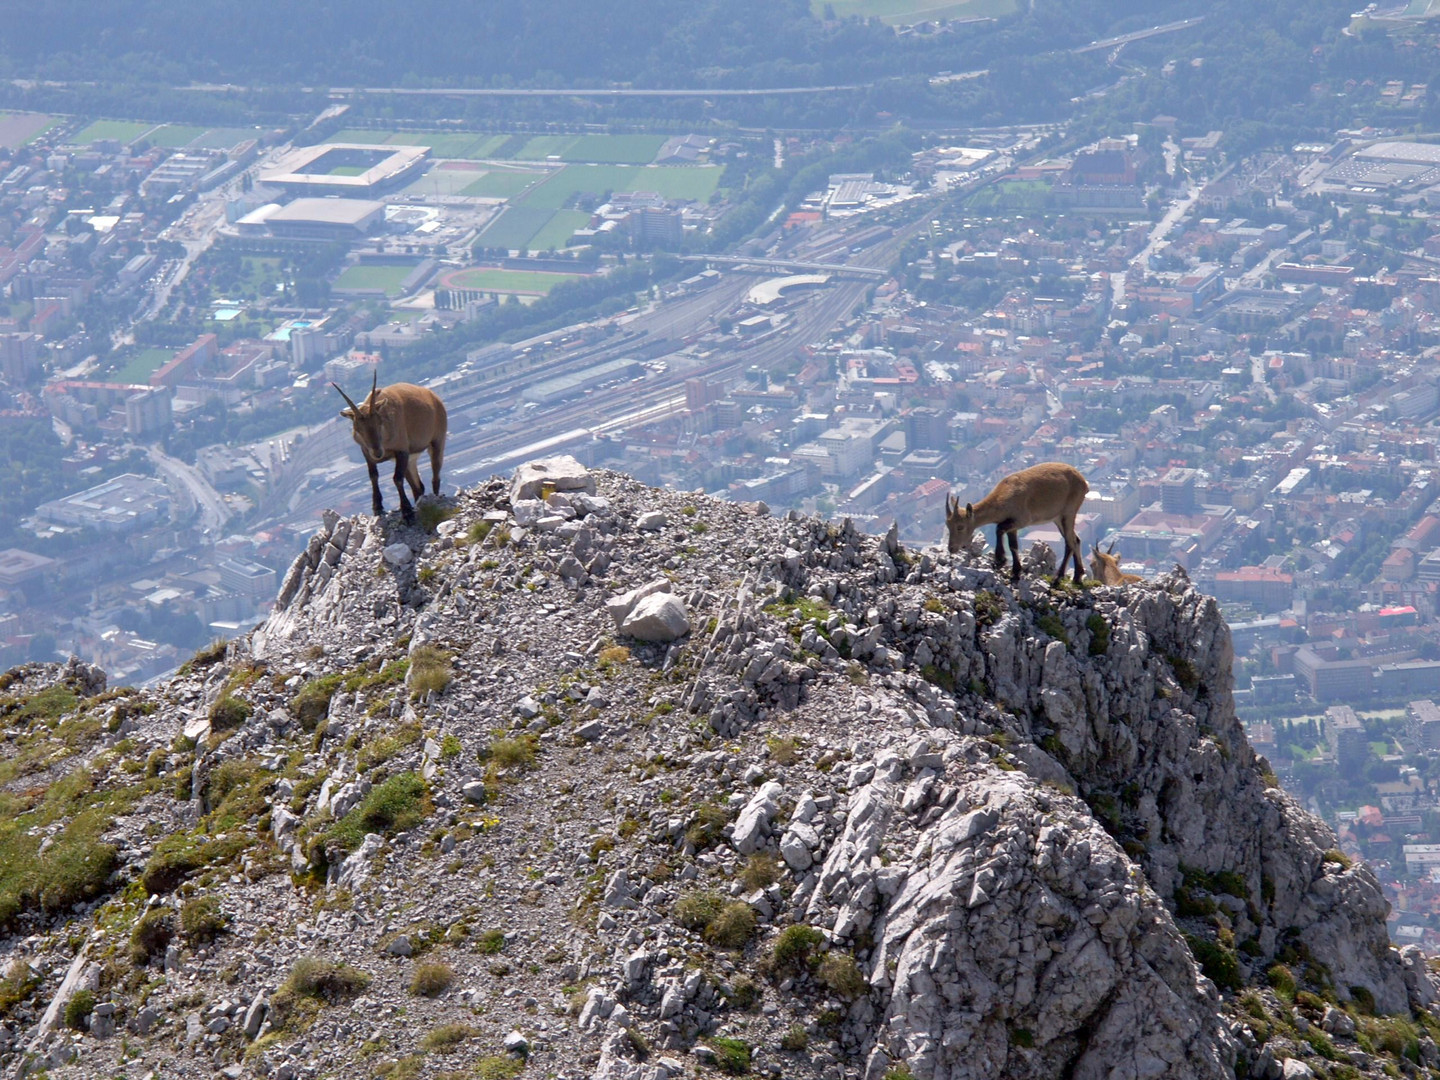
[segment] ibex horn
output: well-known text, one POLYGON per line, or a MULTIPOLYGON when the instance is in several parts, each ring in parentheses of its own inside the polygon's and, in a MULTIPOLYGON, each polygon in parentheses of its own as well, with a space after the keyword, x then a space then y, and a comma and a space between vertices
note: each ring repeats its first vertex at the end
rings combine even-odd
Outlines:
POLYGON ((354 412, 358 413, 359 409, 357 405, 353 401, 338 384, 332 381, 331 384, 342 396, 347 403, 354 412))
POLYGON ((375 398, 376 391, 378 383, 378 366, 377 364, 372 373, 372 390, 370 394, 370 400, 373 406, 375 398))
POLYGON ((1108 549, 1108 553, 1114 555, 1115 551, 1116 542, 1112 541, 1108 549))

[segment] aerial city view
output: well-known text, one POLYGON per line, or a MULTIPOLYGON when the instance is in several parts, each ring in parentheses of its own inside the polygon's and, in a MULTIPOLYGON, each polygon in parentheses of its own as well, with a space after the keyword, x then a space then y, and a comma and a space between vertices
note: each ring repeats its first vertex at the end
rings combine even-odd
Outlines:
POLYGON ((0 245, 0 1073, 7 1077, 537 1077, 648 1080, 744 1075, 827 1080, 1440 1076, 1440 2, 1310 0, 709 0, 444 6, 428 0, 78 3, 1 0, 0 245))

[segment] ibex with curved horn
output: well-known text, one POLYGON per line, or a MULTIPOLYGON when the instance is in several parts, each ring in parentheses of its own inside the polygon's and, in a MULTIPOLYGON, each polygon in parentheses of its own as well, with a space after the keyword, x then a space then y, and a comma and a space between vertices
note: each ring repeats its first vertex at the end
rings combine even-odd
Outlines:
POLYGON ((404 483, 408 480, 417 501, 425 491, 414 456, 428 449, 432 471, 432 490, 439 495, 440 475, 448 423, 446 409, 438 396, 428 389, 408 383, 399 383, 378 389, 378 370, 372 380, 372 391, 358 406, 336 383, 331 383, 348 404, 340 415, 352 420, 352 433, 365 458, 372 487, 372 511, 378 517, 384 514, 377 464, 393 459, 395 463, 394 477, 404 521, 408 524, 415 522, 414 510, 406 495, 404 483))
POLYGON ((1112 586, 1137 583, 1143 580, 1142 576, 1121 572, 1119 558, 1115 553, 1115 544, 1112 540, 1108 550, 1103 552, 1097 542, 1092 545, 1091 573, 1093 577, 1105 585, 1112 586))
POLYGON ((1048 521, 1055 522, 1065 542, 1065 550, 1057 570, 1056 580, 1064 576, 1067 561, 1073 561, 1074 580, 1078 585, 1083 579, 1082 557, 1083 549, 1075 529, 1075 519, 1088 490, 1088 484, 1080 472, 1067 464, 1051 462, 1030 467, 1005 477, 977 504, 966 504, 962 510, 958 498, 947 495, 946 521, 949 551, 955 553, 968 546, 975 530, 989 524, 996 525, 995 567, 1004 566, 1005 542, 1008 537, 1013 568, 1012 577, 1018 579, 1021 573, 1017 532, 1022 528, 1048 521))

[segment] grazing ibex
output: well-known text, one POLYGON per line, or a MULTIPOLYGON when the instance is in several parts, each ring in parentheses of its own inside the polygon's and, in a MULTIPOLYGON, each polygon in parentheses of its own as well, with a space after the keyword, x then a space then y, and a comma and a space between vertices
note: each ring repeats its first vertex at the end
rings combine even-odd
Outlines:
POLYGON ((1125 573, 1120 570, 1119 558, 1115 553, 1115 543, 1111 542, 1108 551, 1102 551, 1097 543, 1092 544, 1091 572, 1093 577, 1108 587, 1141 582, 1143 578, 1139 575, 1125 573))
POLYGON ((1022 572, 1018 548, 1018 530, 1035 524, 1053 520, 1065 541, 1065 550, 1058 566, 1056 580, 1064 576, 1067 561, 1073 561, 1074 581, 1080 584, 1083 576, 1082 559, 1083 549, 1075 529, 1076 516, 1088 490, 1088 484, 1080 472, 1069 465, 1053 462, 1033 466, 1003 478, 979 504, 966 504, 962 509, 957 497, 947 496, 946 520, 949 551, 954 554, 968 545, 975 530, 989 524, 996 525, 995 565, 998 570, 1004 563, 1005 541, 1008 536, 1012 565, 1012 577, 1018 579, 1022 572))
POLYGON ((365 458, 372 486, 372 511, 378 517, 384 514, 377 464, 394 459, 395 465, 394 480, 398 491, 403 519, 408 525, 414 522, 414 510, 406 495, 404 484, 408 480, 417 500, 424 492, 415 456, 428 448, 432 470, 432 491, 438 495, 443 454, 447 431, 447 412, 441 400, 429 389, 406 383, 397 383, 378 390, 378 371, 372 381, 372 391, 359 406, 336 384, 331 382, 349 405, 340 415, 352 420, 352 433, 365 458))

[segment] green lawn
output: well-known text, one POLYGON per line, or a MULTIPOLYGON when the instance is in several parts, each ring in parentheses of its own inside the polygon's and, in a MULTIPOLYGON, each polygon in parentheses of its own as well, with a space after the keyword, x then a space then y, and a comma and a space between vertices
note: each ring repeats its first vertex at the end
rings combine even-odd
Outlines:
POLYGON ((554 212, 551 208, 534 208, 518 205, 510 205, 505 208, 480 235, 476 242, 478 246, 511 249, 525 249, 532 237, 547 225, 554 212))
POLYGON ((395 136, 396 132, 371 129, 343 129, 323 141, 328 143, 372 144, 377 145, 385 143, 395 136))
POLYGON ((1011 14, 1017 10, 1016 0, 827 0, 812 0, 811 10, 818 17, 823 17, 827 7, 833 11, 835 17, 842 19, 852 16, 877 17, 887 24, 908 24, 928 20, 941 20, 972 17, 994 17, 1011 14))
POLYGON ((420 145, 430 147, 433 156, 439 158, 464 158, 471 155, 467 152, 477 143, 477 137, 472 133, 405 132, 396 134, 387 140, 387 145, 420 145))
POLYGON ((204 132, 193 144, 198 148, 227 150, 241 142, 259 137, 263 133, 257 128, 212 128, 204 132))
POLYGON ((486 158, 491 157, 509 140, 510 136, 502 135, 493 135, 489 136, 482 136, 467 152, 465 156, 473 158, 486 158))
POLYGON ((150 142, 157 146, 173 148, 181 148, 189 145, 207 132, 207 128, 194 126, 174 124, 167 124, 149 133, 147 137, 150 142))
POLYGON ((573 211, 561 210, 555 212, 541 229, 532 236, 528 242, 529 249, 541 251, 555 250, 559 251, 564 249, 576 230, 588 226, 591 215, 582 211, 573 211))
POLYGON ((667 199, 688 199, 702 202, 707 200, 717 187, 722 169, 718 166, 696 167, 671 166, 643 167, 620 165, 572 165, 564 168, 524 196, 520 201, 526 207, 560 209, 581 192, 597 196, 607 192, 655 191, 667 199))
POLYGON ((552 155, 563 156, 570 147, 580 141, 580 136, 533 136, 513 156, 520 160, 543 160, 552 155))
POLYGON ((368 170, 366 166, 352 165, 339 165, 332 168, 328 175, 340 177, 354 177, 363 175, 368 170))
POLYGON ((620 135, 595 134, 581 137, 562 152, 563 160, 575 162, 630 164, 644 165, 652 162, 667 138, 662 135, 646 135, 642 134, 620 135))
POLYGON ((723 170, 720 166, 657 166, 636 169, 627 186, 616 190, 637 191, 656 191, 668 199, 706 202, 716 190, 723 170))
POLYGON ((357 265, 346 268, 335 282, 334 288, 338 290, 354 289, 375 290, 383 290, 387 296, 397 296, 400 292, 402 283, 414 269, 413 265, 357 265))
POLYGON ((546 174, 541 173, 498 169, 482 173, 458 193, 467 196, 503 198, 513 198, 546 174))
POLYGON ((98 140, 111 139, 126 142, 133 142, 158 126, 152 123, 115 120, 100 120, 92 123, 74 137, 74 142, 82 146, 98 140))
POLYGON ((433 167, 414 180, 403 189, 405 194, 433 197, 451 196, 461 193, 482 174, 477 171, 433 167))
POLYGON ((152 374, 175 355, 173 350, 157 348, 147 348, 129 359, 115 373, 115 382, 132 384, 146 384, 152 374))
POLYGON ((581 275, 485 268, 457 272, 446 280, 446 285, 455 288, 478 289, 496 292, 537 294, 546 294, 557 285, 581 275))

